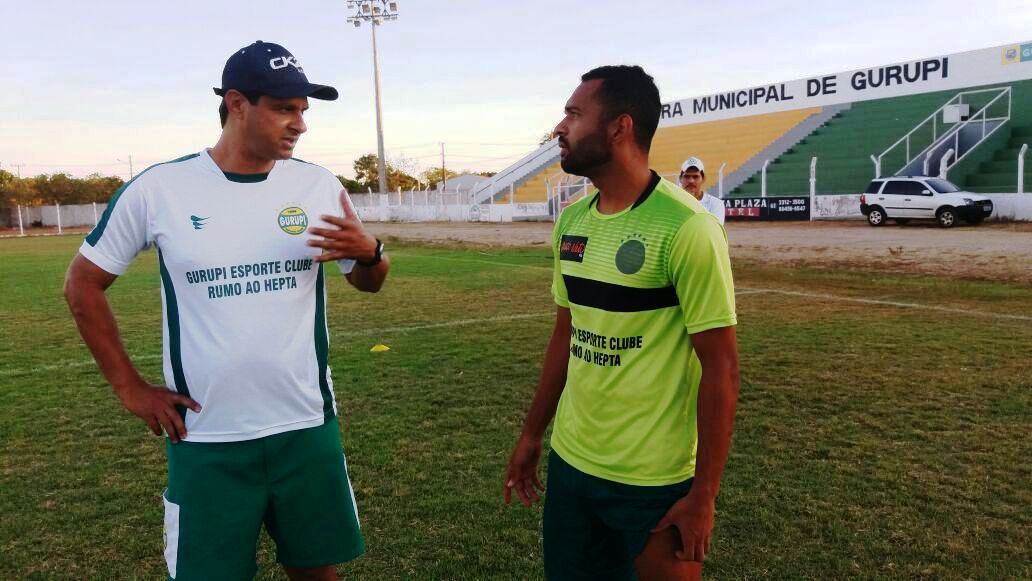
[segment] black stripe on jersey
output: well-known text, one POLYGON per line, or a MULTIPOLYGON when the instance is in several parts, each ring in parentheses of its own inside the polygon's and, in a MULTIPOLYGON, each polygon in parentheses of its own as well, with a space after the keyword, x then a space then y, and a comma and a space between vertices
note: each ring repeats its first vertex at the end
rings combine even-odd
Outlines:
POLYGON ((563 278, 569 301, 577 305, 595 308, 611 312, 640 312, 672 307, 680 305, 674 286, 655 288, 636 288, 572 276, 563 274, 563 278))

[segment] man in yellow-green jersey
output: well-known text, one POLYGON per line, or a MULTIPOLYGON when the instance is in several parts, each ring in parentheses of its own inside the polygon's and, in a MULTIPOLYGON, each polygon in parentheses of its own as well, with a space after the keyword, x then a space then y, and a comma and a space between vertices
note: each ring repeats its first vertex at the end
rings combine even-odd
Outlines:
POLYGON ((565 106, 566 115, 556 128, 564 171, 590 178, 599 189, 563 210, 553 234, 554 269, 553 294, 558 309, 538 388, 506 472, 505 501, 514 492, 528 507, 543 489, 537 475, 544 431, 554 416, 543 526, 545 573, 548 579, 699 579, 713 528, 716 498, 730 444, 738 384, 734 291, 725 233, 721 224, 694 197, 649 169, 648 153, 662 107, 654 80, 637 66, 604 66, 588 72, 565 106))

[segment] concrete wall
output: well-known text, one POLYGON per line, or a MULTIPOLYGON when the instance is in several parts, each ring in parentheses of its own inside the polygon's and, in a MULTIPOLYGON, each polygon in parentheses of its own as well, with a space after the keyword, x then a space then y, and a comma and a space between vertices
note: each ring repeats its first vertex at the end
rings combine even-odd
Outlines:
MULTIPOLYGON (((995 194, 980 194, 992 199, 994 206, 994 211, 989 220, 1032 221, 1032 193, 997 193, 995 194)), ((834 195, 816 196, 815 210, 814 219, 863 219, 860 209, 859 194, 854 195, 834 195)))
POLYGON ((1032 193, 1002 193, 998 194, 983 194, 994 202, 994 212, 991 218, 996 219, 1019 221, 1032 221, 1032 193))
POLYGON ((440 200, 422 198, 419 192, 413 196, 403 193, 400 197, 396 194, 387 195, 375 194, 352 195, 352 199, 360 219, 371 222, 395 221, 400 222, 511 222, 518 206, 507 204, 480 204, 458 203, 447 194, 440 200))
MULTIPOLYGON (((108 204, 102 203, 97 203, 94 214, 94 204, 74 205, 60 206, 60 223, 62 227, 94 226, 103 213, 108 204)), ((21 217, 24 227, 28 228, 35 224, 45 227, 58 227, 58 211, 56 206, 45 206, 41 207, 21 207, 21 217)), ((9 210, 9 223, 11 227, 17 228, 19 223, 18 208, 14 207, 9 210)))

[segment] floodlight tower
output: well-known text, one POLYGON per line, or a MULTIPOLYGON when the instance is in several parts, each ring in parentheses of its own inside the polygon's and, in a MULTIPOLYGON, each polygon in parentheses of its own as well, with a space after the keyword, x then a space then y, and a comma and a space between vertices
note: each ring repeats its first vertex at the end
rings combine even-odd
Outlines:
POLYGON ((385 21, 398 19, 398 5, 397 1, 381 0, 347 0, 347 8, 355 10, 355 14, 347 18, 347 22, 352 23, 357 29, 363 21, 368 22, 372 31, 372 38, 376 115, 378 148, 378 173, 379 189, 382 194, 387 192, 387 182, 382 121, 382 110, 380 92, 380 81, 376 39, 376 28, 385 21))

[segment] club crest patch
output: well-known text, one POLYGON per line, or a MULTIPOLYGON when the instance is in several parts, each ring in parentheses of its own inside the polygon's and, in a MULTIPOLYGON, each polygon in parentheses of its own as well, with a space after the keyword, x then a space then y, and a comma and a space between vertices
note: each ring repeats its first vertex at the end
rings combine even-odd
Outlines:
POLYGON ((629 238, 621 244, 616 254, 615 261, 617 267, 620 272, 626 275, 630 275, 636 273, 641 269, 645 262, 646 254, 646 246, 644 242, 637 238, 629 238))
POLYGON ((293 206, 283 209, 278 216, 278 226, 286 233, 292 235, 299 235, 306 231, 308 224, 308 219, 303 209, 299 207, 293 206))

